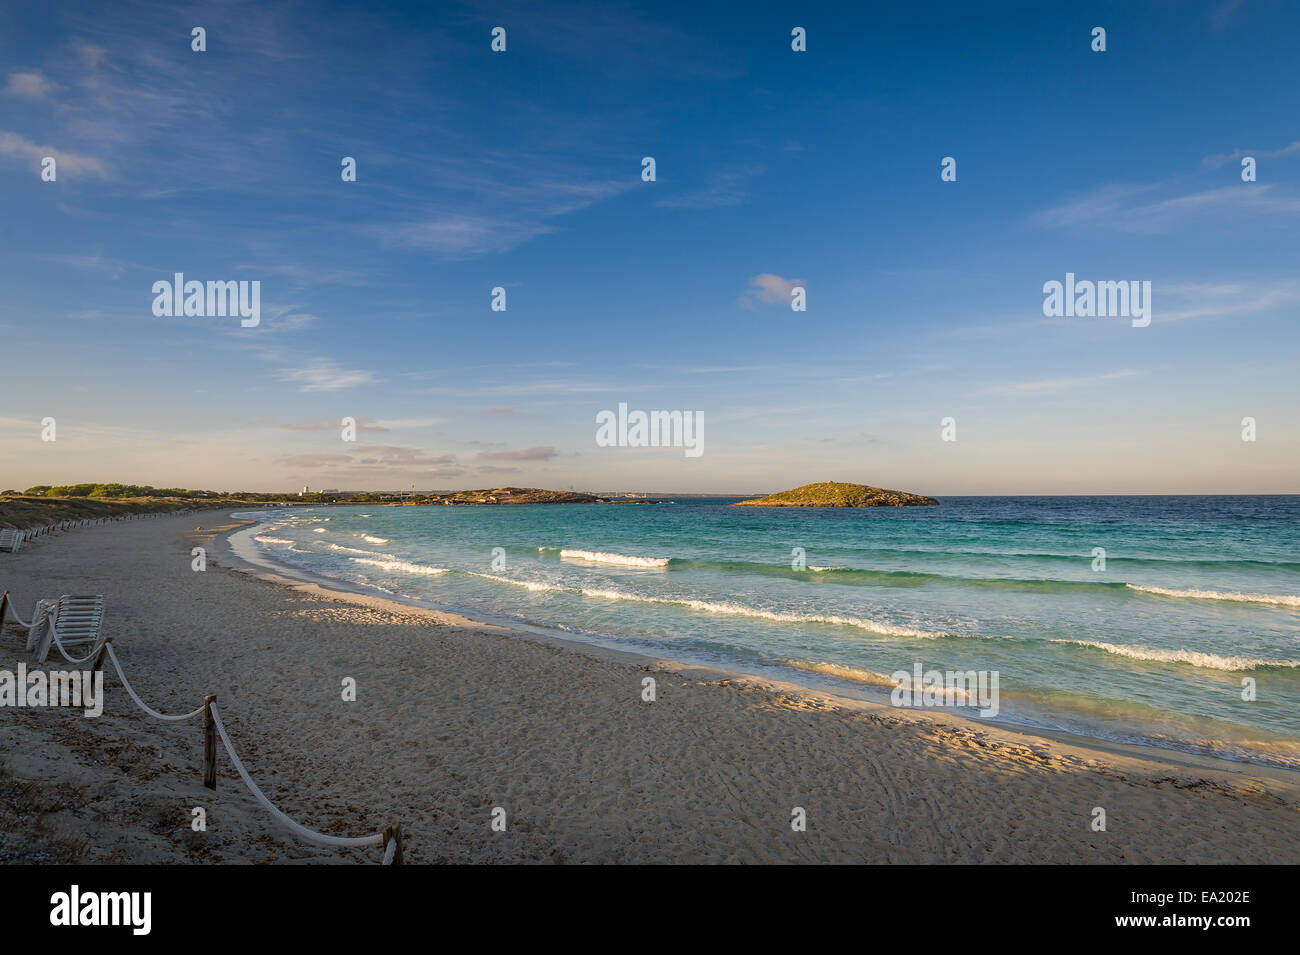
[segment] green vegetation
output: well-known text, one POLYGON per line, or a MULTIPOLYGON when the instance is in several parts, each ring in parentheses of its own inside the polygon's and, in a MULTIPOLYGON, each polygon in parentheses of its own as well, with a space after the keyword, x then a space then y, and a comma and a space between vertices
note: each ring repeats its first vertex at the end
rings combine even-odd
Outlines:
POLYGON ((0 495, 0 527, 29 528, 43 526, 61 521, 116 517, 136 513, 168 512, 205 506, 198 501, 175 498, 130 498, 117 500, 93 499, 86 497, 61 498, 0 495))
POLYGON ((770 495, 762 498, 737 502, 731 506, 789 507, 863 507, 939 505, 938 501, 932 498, 906 492, 850 483, 832 482, 824 482, 805 485, 795 489, 770 495))
MULTIPOLYGON (((109 518, 138 513, 170 512, 201 507, 228 505, 255 505, 286 500, 286 495, 243 492, 232 493, 171 488, 161 489, 146 486, 86 483, 66 486, 35 486, 23 492, 7 491, 0 494, 0 527, 33 528, 67 520, 109 518)), ((312 495, 320 501, 330 500, 319 495, 312 495)))
MULTIPOLYGON (((159 489, 151 486, 85 483, 65 486, 35 486, 21 493, 25 496, 69 498, 107 498, 112 499, 135 498, 155 498, 220 500, 228 498, 237 498, 241 500, 282 500, 286 495, 245 492, 222 492, 173 488, 159 489)), ((4 492, 8 495, 17 492, 4 492)))
POLYGON ((491 505, 556 503, 603 503, 604 499, 586 493, 513 487, 428 494, 365 492, 347 495, 310 493, 304 495, 260 492, 223 492, 133 485, 84 483, 64 486, 37 485, 23 492, 7 491, 0 493, 0 527, 39 527, 60 521, 113 517, 136 513, 169 512, 203 507, 242 506, 287 503, 298 505, 334 504, 491 505))
MULTIPOLYGON (((493 505, 571 503, 607 503, 606 499, 588 493, 569 491, 556 491, 533 488, 503 487, 499 488, 444 492, 416 493, 365 492, 341 496, 332 494, 327 500, 334 503, 360 504, 367 503, 413 505, 493 505)), ((314 494, 301 498, 295 497, 294 501, 306 501, 314 494)))
POLYGON ((507 487, 503 488, 463 491, 437 495, 429 495, 417 503, 440 505, 542 504, 561 503, 597 503, 602 499, 590 494, 568 491, 555 491, 533 488, 507 487))

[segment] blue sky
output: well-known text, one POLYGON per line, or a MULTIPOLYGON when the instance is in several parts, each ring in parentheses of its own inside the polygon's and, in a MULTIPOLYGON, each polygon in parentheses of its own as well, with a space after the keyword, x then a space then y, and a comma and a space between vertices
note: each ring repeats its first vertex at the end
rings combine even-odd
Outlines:
POLYGON ((1297 431, 1300 181, 1298 8, 1285 2, 1216 2, 973 5, 705 4, 112 4, 7 5, 0 13, 0 355, 0 486, 99 480, 230 489, 534 486, 746 493, 834 478, 937 493, 1300 492, 1300 435, 1297 431), (1070 272, 1087 279, 1151 281, 1154 317, 1146 329, 1121 318, 1044 318, 1042 285, 1070 272), (178 271, 190 279, 261 281, 262 320, 154 317, 152 284, 178 271), (597 447, 595 414, 618 405, 703 413, 705 449, 597 447), (792 313, 784 289, 805 286, 809 310, 792 313), (1241 156, 1256 157, 1258 181, 1241 182, 1241 156), (358 182, 340 180, 341 157, 357 158, 358 182), (342 416, 360 422, 357 442, 340 440, 342 416), (957 182, 940 182, 942 157, 957 158, 957 182), (641 157, 656 157, 657 182, 641 181, 641 157), (57 159, 58 181, 41 181, 41 158, 57 159), (507 51, 490 51, 492 27, 507 29, 507 51), (1091 51, 1092 27, 1107 29, 1107 52, 1091 51), (40 441, 43 417, 57 419, 57 441, 40 441), (192 27, 207 30, 207 52, 191 51, 192 27), (794 26, 807 29, 807 52, 790 50, 794 26), (495 286, 507 289, 507 312, 489 309, 495 286), (1258 440, 1240 440, 1244 416, 1257 419, 1258 440), (940 441, 942 418, 956 419, 957 441, 940 441))

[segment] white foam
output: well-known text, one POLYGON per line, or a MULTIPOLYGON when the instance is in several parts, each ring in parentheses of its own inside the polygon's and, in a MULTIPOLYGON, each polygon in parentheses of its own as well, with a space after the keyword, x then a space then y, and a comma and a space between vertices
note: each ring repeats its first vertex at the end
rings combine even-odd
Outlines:
POLYGON ((294 544, 292 540, 267 536, 259 536, 254 538, 254 539, 260 543, 277 544, 294 544))
POLYGON ((393 560, 398 559, 393 556, 367 550, 354 548, 343 545, 332 543, 328 546, 332 549, 345 552, 365 555, 366 556, 382 558, 393 560))
POLYGON ((478 573, 475 576, 520 586, 536 591, 580 593, 585 596, 613 600, 673 605, 715 614, 740 616, 794 623, 821 623, 848 626, 887 636, 900 636, 918 638, 938 638, 949 634, 893 625, 858 617, 793 613, 765 610, 734 603, 642 595, 619 591, 594 588, 577 588, 478 573))
POLYGON ((727 601, 707 601, 695 599, 685 599, 646 597, 614 591, 583 589, 581 593, 590 596, 655 603, 666 603, 715 614, 741 616, 789 623, 817 623, 848 626, 882 635, 921 638, 933 638, 945 636, 941 633, 883 623, 865 618, 839 615, 825 615, 765 610, 727 601))
POLYGON ((788 660, 785 664, 792 668, 869 685, 893 687, 899 684, 889 676, 873 671, 855 667, 827 662, 788 660))
POLYGON ((473 576, 523 587, 530 590, 539 592, 546 591, 567 591, 572 589, 544 583, 511 578, 488 574, 468 572, 473 576))
POLYGON ((632 556, 615 553, 603 552, 593 552, 582 550, 562 549, 560 553, 562 558, 578 559, 592 562, 635 567, 667 567, 670 558, 632 556))
POLYGON ((448 572, 447 568, 439 568, 416 564, 396 559, 387 560, 364 558, 349 558, 355 563, 377 567, 386 570, 403 572, 412 574, 429 575, 440 575, 448 572))
POLYGON ((1254 657, 1228 656, 1189 650, 1167 650, 1134 646, 1126 646, 1097 641, 1054 639, 1048 642, 1085 646, 1132 659, 1168 663, 1185 663, 1203 668, 1227 671, 1244 671, 1264 667, 1300 668, 1300 660, 1274 660, 1254 657))
POLYGON ((1169 597, 1256 603, 1295 607, 1300 607, 1300 596, 1228 592, 1197 589, 1174 589, 1126 584, 1128 588, 1141 592, 1169 597))
POLYGON ((368 542, 374 544, 381 544, 388 543, 389 539, 381 538, 362 533, 361 537, 368 542))

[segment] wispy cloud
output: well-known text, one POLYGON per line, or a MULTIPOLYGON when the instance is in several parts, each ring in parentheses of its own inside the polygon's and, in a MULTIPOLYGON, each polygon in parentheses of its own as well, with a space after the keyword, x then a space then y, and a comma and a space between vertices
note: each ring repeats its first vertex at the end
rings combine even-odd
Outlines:
MULTIPOLYGON (((349 453, 305 453, 286 456, 276 459, 275 463, 280 466, 294 468, 328 469, 330 474, 366 475, 379 473, 436 471, 450 468, 456 464, 455 454, 439 454, 415 447, 392 445, 368 445, 360 447, 349 453)), ((463 473, 463 469, 457 469, 456 473, 463 473)))
POLYGON ((1300 152, 1300 141, 1295 141, 1283 147, 1273 150, 1250 150, 1236 149, 1229 153, 1208 156, 1203 158, 1202 165, 1214 167, 1240 160, 1248 155, 1257 159, 1266 158, 1278 158, 1300 152))
POLYGON ((409 430, 429 427, 441 423, 443 419, 431 418, 404 418, 400 419, 382 419, 374 423, 374 428, 388 431, 409 430))
MULTIPOLYGON (((301 422, 290 422, 282 423, 279 427, 284 430, 307 432, 328 432, 341 430, 342 426, 341 419, 327 419, 315 418, 301 422)), ((363 417, 355 419, 357 428, 366 431, 378 431, 383 432, 388 430, 373 419, 363 417)))
POLYGON ((1161 297, 1171 299, 1174 307, 1163 306, 1152 315, 1155 321, 1165 322, 1199 318, 1232 317, 1256 313, 1300 302, 1300 282, 1292 280, 1265 282, 1181 283, 1160 286, 1161 297))
POLYGON ((453 394, 461 397, 476 396, 482 397, 569 396, 596 394, 610 395, 639 393, 647 390, 649 386, 643 383, 629 381, 570 379, 544 379, 503 383, 486 382, 469 385, 447 385, 426 387, 418 389, 419 394, 453 394))
POLYGON ((544 447, 533 447, 528 449, 490 452, 479 452, 477 457, 484 460, 503 461, 544 461, 558 456, 559 452, 553 447, 548 446, 544 447))
POLYGON ((538 219, 512 222, 509 218, 466 215, 447 215, 424 221, 374 225, 370 231, 388 246, 422 249, 446 255, 466 256, 507 251, 551 231, 553 227, 538 219))
POLYGON ((376 380, 372 372, 356 369, 345 369, 332 359, 316 358, 299 367, 281 369, 279 373, 280 380, 298 385, 298 390, 302 392, 327 392, 343 390, 372 382, 376 380))
POLYGON ((40 100, 51 94, 57 88, 41 71, 14 72, 9 75, 3 91, 3 95, 32 100, 40 100))
POLYGON ((456 463, 455 454, 434 454, 419 448, 393 445, 370 445, 357 448, 358 463, 369 466, 399 467, 448 465, 456 463))
POLYGON ((508 251, 557 229, 554 220, 589 207, 631 188, 625 181, 585 179, 582 170, 570 169, 558 176, 538 177, 537 170, 522 162, 507 173, 510 182, 493 181, 487 184, 463 210, 455 211, 431 208, 425 216, 402 222, 374 223, 367 230, 385 246, 421 249, 450 257, 467 257, 508 251), (476 211, 485 207, 491 211, 476 211))
POLYGON ((56 161, 58 174, 70 173, 74 175, 86 175, 104 179, 108 175, 103 163, 99 159, 49 146, 39 145, 16 133, 0 131, 0 155, 30 162, 37 169, 45 157, 53 157, 56 161))
POLYGON ((353 459, 350 455, 339 453, 309 453, 289 456, 277 459, 276 463, 293 467, 305 467, 314 468, 337 464, 346 464, 351 463, 353 459))
POLYGON ((1216 31, 1222 31, 1227 27, 1230 21, 1234 19, 1236 13, 1244 4, 1246 0, 1221 0, 1212 10, 1210 14, 1211 23, 1216 31))
POLYGON ((1068 377, 996 384, 983 389, 980 393, 1017 397, 1042 396, 1059 394, 1097 385, 1109 381, 1134 377, 1141 374, 1140 370, 1128 369, 1090 376, 1068 377))
POLYGON ((306 265, 283 262, 284 251, 264 241, 249 242, 266 258, 254 263, 238 263, 235 267, 238 271, 258 277, 272 275, 284 277, 295 289, 325 285, 340 285, 363 286, 371 284, 375 279, 374 275, 358 270, 333 267, 323 268, 319 265, 306 265))
POLYGON ((260 324, 253 329, 245 329, 239 326, 225 328, 226 333, 258 336, 299 331, 316 325, 322 320, 317 315, 299 310, 299 305, 283 305, 269 302, 263 304, 260 324))
POLYGON ((750 165, 723 171, 714 175, 710 181, 701 187, 659 200, 656 205, 664 208, 681 209, 699 209, 716 208, 739 205, 749 198, 749 183, 762 172, 762 166, 750 165))
POLYGON ((1102 230, 1136 234, 1159 234, 1171 232, 1194 222, 1227 221, 1277 217, 1294 217, 1300 213, 1300 196, 1279 189, 1271 184, 1240 183, 1149 201, 1140 199, 1163 187, 1157 185, 1105 186, 1086 195, 1037 212, 1029 218, 1032 224, 1059 227, 1102 230))

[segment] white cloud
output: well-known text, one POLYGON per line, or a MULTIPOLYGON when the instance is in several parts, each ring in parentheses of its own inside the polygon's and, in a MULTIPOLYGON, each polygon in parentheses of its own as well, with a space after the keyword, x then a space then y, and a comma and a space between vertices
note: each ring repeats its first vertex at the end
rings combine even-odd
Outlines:
POLYGON ((403 222, 370 225, 369 231, 387 246, 423 249, 455 258, 505 252, 556 230, 549 221, 587 208, 630 188, 627 182, 584 179, 581 171, 564 168, 539 177, 536 169, 521 160, 514 164, 493 164, 472 174, 457 170, 444 185, 451 191, 472 192, 475 197, 473 208, 448 211, 442 208, 403 222))
POLYGON ((1186 283, 1160 286, 1161 299, 1171 298, 1174 308, 1162 307, 1153 313, 1154 320, 1165 322, 1197 318, 1228 317, 1254 313, 1300 301, 1300 283, 1293 281, 1265 282, 1247 282, 1229 283, 1186 283))
POLYGON ((491 452, 479 452, 477 456, 481 459, 499 461, 544 461, 558 456, 559 452, 553 447, 547 446, 543 447, 534 447, 526 449, 491 452))
POLYGON ((12 72, 8 78, 7 83, 3 91, 4 95, 35 100, 43 99, 55 89, 54 85, 40 71, 12 72))
POLYGON ((39 168, 41 162, 46 156, 55 158, 59 174, 69 172, 78 175, 83 174, 107 179, 107 174, 103 165, 98 159, 34 143, 19 134, 0 131, 0 155, 29 161, 39 168))
POLYGON ((790 304, 793 287, 807 285, 802 279, 786 279, 776 274, 762 273, 751 278, 748 291, 737 300, 742 306, 752 307, 755 300, 764 304, 790 304))
POLYGON ((1235 161, 1239 161, 1246 156, 1250 156, 1256 159, 1267 158, 1278 158, 1295 153, 1300 151, 1300 141, 1295 141, 1281 148, 1273 150, 1250 150, 1236 149, 1229 153, 1206 156, 1201 163, 1206 166, 1218 166, 1235 161))
POLYGON ((1155 185, 1125 186, 1106 186, 1084 196, 1043 210, 1029 217, 1033 224, 1049 226, 1106 230, 1134 234, 1159 234, 1173 232, 1191 223, 1300 215, 1300 199, 1269 184, 1236 184, 1144 202, 1137 198, 1161 188, 1155 185))
POLYGON ((758 166, 746 166, 738 169, 724 171, 714 176, 708 184, 695 190, 668 197, 656 203, 659 207, 685 209, 716 208, 739 205, 749 198, 748 183, 763 170, 758 166))
POLYGON ((1108 381, 1133 377, 1139 375, 1140 371, 1131 369, 1090 376, 1070 377, 998 384, 984 389, 982 393, 1010 396, 1040 396, 1064 393, 1108 381))
POLYGON ((279 376, 282 381, 298 384, 300 392, 315 392, 338 391, 375 381, 374 375, 370 371, 345 369, 332 359, 322 358, 314 358, 301 367, 280 369, 279 376))
POLYGON ((376 226, 371 230, 387 245, 424 249, 447 255, 472 255, 506 251, 553 230, 541 222, 513 222, 503 218, 463 215, 447 215, 428 221, 376 226))

